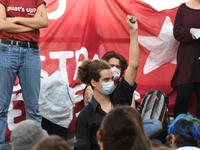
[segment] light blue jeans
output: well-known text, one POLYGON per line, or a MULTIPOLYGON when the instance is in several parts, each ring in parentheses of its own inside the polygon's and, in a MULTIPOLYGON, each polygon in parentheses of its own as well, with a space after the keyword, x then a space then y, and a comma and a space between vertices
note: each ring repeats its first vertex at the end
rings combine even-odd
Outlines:
POLYGON ((153 119, 149 119, 151 120, 145 120, 143 121, 143 125, 145 132, 150 139, 154 139, 155 138, 162 132, 163 128, 162 124, 159 120, 153 119))
POLYGON ((39 53, 39 49, 28 48, 20 47, 15 46, 11 44, 11 45, 0 43, 0 150, 4 149, 5 143, 5 135, 7 122, 7 118, 8 108, 10 103, 13 87, 17 74, 19 78, 19 82, 21 86, 23 98, 24 100, 26 112, 26 118, 28 119, 35 120, 41 123, 41 118, 39 110, 39 104, 38 104, 40 88, 40 81, 41 63, 39 53))

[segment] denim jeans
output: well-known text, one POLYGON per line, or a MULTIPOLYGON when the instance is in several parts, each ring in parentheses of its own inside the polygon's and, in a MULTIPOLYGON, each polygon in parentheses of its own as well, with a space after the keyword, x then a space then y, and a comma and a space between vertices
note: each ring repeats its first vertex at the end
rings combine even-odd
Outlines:
POLYGON ((150 139, 154 139, 155 138, 162 132, 163 128, 162 124, 159 120, 153 119, 149 119, 151 120, 143 120, 143 125, 145 132, 150 139))
POLYGON ((39 53, 39 49, 28 48, 20 47, 15 46, 11 44, 11 45, 0 43, 0 150, 4 149, 5 143, 5 135, 7 122, 7 118, 8 108, 10 103, 13 87, 17 75, 18 75, 24 101, 25 105, 26 113, 26 118, 28 119, 35 120, 41 123, 41 118, 39 110, 39 105, 38 103, 39 99, 40 85, 40 81, 41 63, 39 53))

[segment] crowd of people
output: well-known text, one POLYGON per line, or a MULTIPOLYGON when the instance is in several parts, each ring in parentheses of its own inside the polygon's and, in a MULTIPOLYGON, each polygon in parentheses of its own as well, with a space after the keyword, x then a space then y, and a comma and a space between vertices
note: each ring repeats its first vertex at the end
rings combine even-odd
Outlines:
MULTIPOLYGON (((65 132, 63 138, 59 135, 54 135, 53 128, 48 130, 48 132, 41 127, 41 117, 38 104, 40 87, 40 75, 41 65, 38 46, 39 38, 39 29, 44 28, 48 26, 48 19, 44 0, 34 0, 34 3, 27 1, 16 2, 13 0, 8 1, 4 0, 0 0, 0 52, 2 52, 0 56, 0 127, 0 150, 4 150, 7 113, 16 76, 19 77, 20 83, 25 104, 27 120, 21 122, 16 125, 12 131, 11 136, 12 150, 68 150, 72 149, 77 150, 160 150, 174 149, 181 150, 187 149, 196 150, 200 149, 200 119, 200 110, 196 109, 196 118, 188 114, 188 103, 192 93, 195 89, 197 101, 197 109, 200 105, 200 82, 199 69, 200 65, 199 61, 200 53, 199 49, 200 43, 200 27, 198 23, 198 19, 200 15, 200 0, 190 0, 180 6, 177 12, 174 25, 174 36, 180 43, 177 56, 177 66, 171 82, 172 87, 177 90, 177 97, 174 109, 174 121, 169 127, 169 132, 166 143, 162 143, 156 138, 162 131, 162 124, 159 120, 151 119, 143 121, 135 106, 134 92, 137 87, 136 78, 139 65, 138 23, 136 17, 127 14, 126 21, 130 31, 129 63, 121 54, 110 51, 105 54, 100 60, 84 60, 78 68, 78 77, 81 82, 86 85, 83 96, 85 106, 78 116, 76 122, 76 127, 75 144, 69 145, 67 141, 65 132), (10 5, 15 6, 34 7, 36 11, 34 16, 30 16, 19 11, 18 12, 8 11, 5 9, 10 5), (19 56, 21 62, 17 64, 19 56)), ((48 120, 42 120, 46 122, 48 129, 48 120)))
MULTIPOLYGON (((96 137, 98 145, 100 150, 164 150, 200 150, 200 120, 194 117, 189 114, 180 114, 169 127, 169 133, 167 137, 166 137, 170 146, 170 147, 163 144, 155 146, 151 143, 150 138, 145 134, 143 126, 142 119, 138 111, 130 106, 117 106, 109 111, 103 118, 99 128, 96 133, 96 137)), ((71 150, 70 146, 66 140, 60 136, 56 135, 49 135, 46 130, 42 129, 41 125, 37 121, 31 120, 25 120, 16 125, 11 134, 12 150, 71 150)), ((88 149, 92 149, 97 150, 97 148, 88 148, 89 143, 84 143, 80 149, 84 150, 88 149)))

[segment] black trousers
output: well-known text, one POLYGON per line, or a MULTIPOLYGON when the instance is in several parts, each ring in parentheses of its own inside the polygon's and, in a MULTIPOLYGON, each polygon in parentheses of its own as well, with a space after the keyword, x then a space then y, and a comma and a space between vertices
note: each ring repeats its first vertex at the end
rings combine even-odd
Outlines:
POLYGON ((54 135, 52 134, 58 135, 64 138, 65 139, 67 139, 67 128, 62 127, 56 124, 55 124, 48 120, 43 117, 42 116, 42 121, 41 125, 42 123, 42 128, 46 130, 47 131, 49 135, 54 135))
POLYGON ((174 109, 174 118, 175 118, 180 114, 184 113, 185 115, 188 111, 188 104, 192 95, 192 92, 195 91, 196 98, 197 100, 196 113, 196 117, 200 118, 200 82, 195 82, 197 83, 193 83, 181 85, 177 86, 177 95, 175 104, 174 109))

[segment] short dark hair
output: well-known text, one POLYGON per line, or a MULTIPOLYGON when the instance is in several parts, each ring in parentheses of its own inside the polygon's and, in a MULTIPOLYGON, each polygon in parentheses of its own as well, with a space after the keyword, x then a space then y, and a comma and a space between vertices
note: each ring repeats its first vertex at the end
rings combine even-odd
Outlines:
POLYGON ((33 148, 33 150, 70 150, 70 147, 66 140, 61 137, 57 135, 51 135, 47 137, 42 139, 37 143, 35 145, 33 148))
POLYGON ((143 127, 143 123, 140 113, 135 109, 129 106, 123 106, 122 108, 128 111, 133 115, 136 120, 136 121, 139 125, 138 132, 139 133, 136 139, 135 144, 133 150, 141 150, 139 149, 145 150, 149 150, 153 147, 152 146, 151 142, 149 138, 146 134, 143 127))
POLYGON ((112 110, 104 117, 99 130, 100 131, 101 139, 100 139, 103 144, 103 149, 106 150, 129 150, 134 144, 136 137, 138 133, 137 131, 138 125, 136 121, 131 113, 127 111, 122 108, 118 107, 117 107, 112 110))
POLYGON ((110 60, 108 59, 114 58, 119 59, 120 63, 121 71, 121 76, 122 76, 125 70, 126 68, 127 70, 128 65, 127 61, 121 54, 117 53, 114 51, 109 51, 103 55, 101 59, 101 60, 105 60, 107 62, 110 60))

